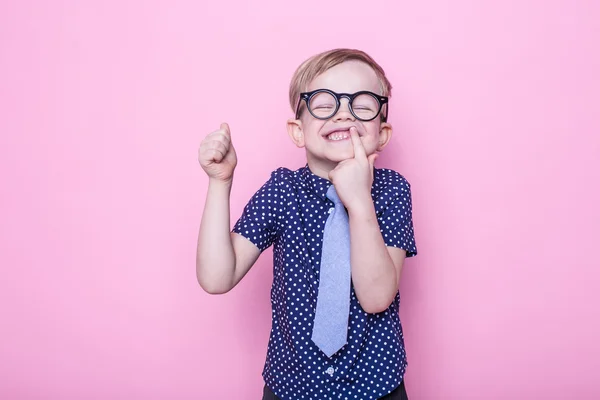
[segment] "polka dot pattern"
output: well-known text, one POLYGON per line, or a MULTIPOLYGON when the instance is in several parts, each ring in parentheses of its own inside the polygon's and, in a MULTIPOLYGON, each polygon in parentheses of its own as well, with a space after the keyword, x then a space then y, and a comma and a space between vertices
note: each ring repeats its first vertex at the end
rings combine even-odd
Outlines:
MULTIPOLYGON (((247 204, 242 215, 232 230, 246 237, 262 251, 273 244, 273 283, 271 291, 272 325, 263 375, 266 383, 277 396, 284 400, 345 399, 376 399, 389 393, 399 385, 405 373, 406 363, 403 334, 398 312, 400 297, 398 292, 389 308, 381 313, 369 314, 362 309, 352 287, 347 344, 329 359, 311 340, 312 327, 317 297, 323 231, 328 212, 334 204, 325 196, 331 182, 312 173, 307 166, 294 171, 284 168, 277 169, 247 204)), ((417 254, 413 230, 410 186, 407 180, 396 172, 388 169, 375 169, 372 195, 382 235, 387 246, 398 247, 407 250, 407 258, 417 254)))

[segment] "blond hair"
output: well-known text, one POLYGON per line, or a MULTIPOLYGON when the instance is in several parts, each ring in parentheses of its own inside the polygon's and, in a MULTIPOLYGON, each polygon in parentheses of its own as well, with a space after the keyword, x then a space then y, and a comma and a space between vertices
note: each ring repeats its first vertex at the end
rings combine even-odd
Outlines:
POLYGON ((299 102, 300 93, 306 91, 311 81, 321 74, 333 67, 346 61, 353 60, 364 62, 372 68, 376 74, 380 83, 381 95, 391 97, 391 92, 392 86, 387 78, 383 69, 377 62, 366 53, 360 50, 352 49, 340 48, 323 52, 313 56, 303 62, 297 69, 294 74, 290 83, 289 94, 289 100, 291 108, 295 112, 299 102))

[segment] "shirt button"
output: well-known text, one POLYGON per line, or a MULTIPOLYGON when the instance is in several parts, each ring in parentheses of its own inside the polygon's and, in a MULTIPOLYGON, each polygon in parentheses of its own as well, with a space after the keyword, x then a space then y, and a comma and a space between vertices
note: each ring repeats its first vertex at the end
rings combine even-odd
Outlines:
POLYGON ((330 214, 336 209, 333 207, 329 209, 328 212, 330 214))
POLYGON ((329 367, 325 372, 329 374, 330 376, 334 376, 333 375, 335 371, 336 370, 332 367, 329 367))

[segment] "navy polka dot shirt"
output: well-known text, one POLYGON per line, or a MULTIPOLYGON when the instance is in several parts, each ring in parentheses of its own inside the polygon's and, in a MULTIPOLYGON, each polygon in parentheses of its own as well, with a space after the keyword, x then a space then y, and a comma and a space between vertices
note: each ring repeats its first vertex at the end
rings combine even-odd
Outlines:
MULTIPOLYGON (((272 325, 263 375, 266 383, 277 396, 284 400, 345 399, 376 399, 389 393, 398 386, 403 378, 407 364, 402 329, 398 313, 400 299, 399 292, 388 309, 381 313, 370 314, 363 311, 352 288, 351 296, 348 343, 330 359, 312 342, 311 336, 319 283, 319 273, 323 230, 329 210, 334 204, 325 196, 331 182, 314 174, 306 166, 295 171, 284 168, 278 168, 249 201, 232 231, 247 238, 262 251, 273 245, 273 283, 271 291, 272 325)), ((392 170, 376 168, 371 192, 381 232, 386 245, 406 249, 408 258, 417 254, 413 230, 410 185, 404 177, 392 170)))

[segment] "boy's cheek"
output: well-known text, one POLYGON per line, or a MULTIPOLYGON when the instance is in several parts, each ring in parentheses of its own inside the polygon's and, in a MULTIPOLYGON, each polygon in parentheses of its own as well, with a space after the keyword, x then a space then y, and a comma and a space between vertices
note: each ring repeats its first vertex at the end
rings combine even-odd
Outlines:
POLYGON ((377 150, 379 142, 378 139, 378 135, 370 135, 367 137, 362 137, 361 140, 365 149, 365 152, 369 155, 373 153, 377 150))

